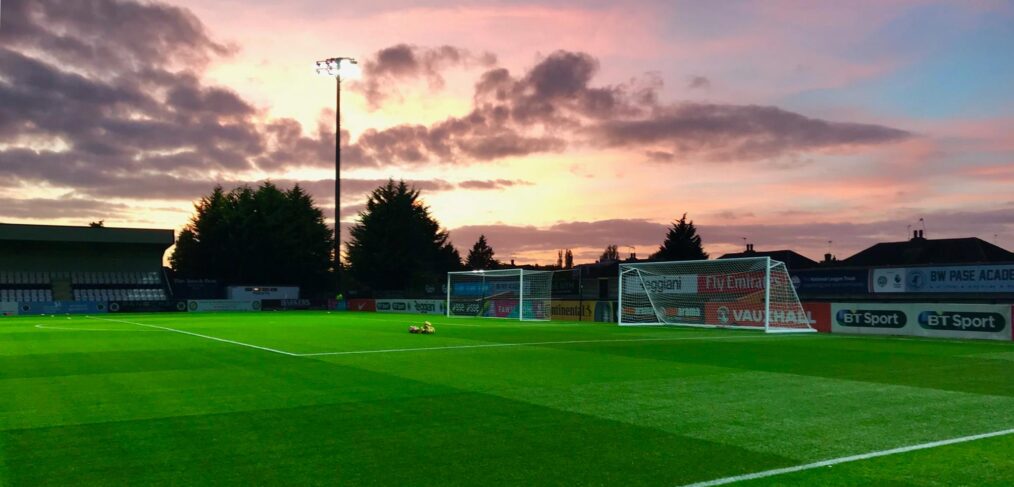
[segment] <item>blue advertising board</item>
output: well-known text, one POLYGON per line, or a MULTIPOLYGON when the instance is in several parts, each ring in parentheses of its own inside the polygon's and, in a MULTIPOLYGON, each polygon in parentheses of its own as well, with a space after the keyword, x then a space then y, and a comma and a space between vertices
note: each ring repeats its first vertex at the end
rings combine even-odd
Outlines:
POLYGON ((24 315, 59 314, 87 314, 106 313, 108 309, 106 302, 92 301, 53 301, 51 302, 23 302, 19 303, 19 314, 24 315))
POLYGON ((798 294, 861 294, 869 292, 869 271, 865 269, 816 269, 812 270, 800 270, 791 272, 791 279, 798 294))

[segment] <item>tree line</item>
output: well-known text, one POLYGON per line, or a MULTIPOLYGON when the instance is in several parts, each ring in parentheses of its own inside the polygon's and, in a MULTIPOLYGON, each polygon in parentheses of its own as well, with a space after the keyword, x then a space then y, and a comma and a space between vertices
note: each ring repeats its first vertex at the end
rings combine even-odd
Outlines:
MULTIPOLYGON (((336 287, 333 233, 310 195, 298 185, 284 191, 268 181, 256 187, 242 186, 226 192, 220 185, 195 204, 195 213, 178 237, 169 263, 177 274, 184 277, 214 278, 230 284, 299 285, 307 296, 331 294, 336 287)), ((380 291, 398 291, 422 289, 443 282, 448 271, 497 269, 511 266, 497 259, 485 235, 480 235, 464 259, 450 242, 449 236, 421 200, 419 191, 402 181, 390 180, 370 193, 366 206, 351 229, 346 246, 341 288, 380 291)), ((658 250, 650 256, 651 260, 687 260, 708 258, 693 222, 685 215, 673 222, 658 250)), ((574 267, 573 252, 567 249, 558 251, 556 268, 567 269, 574 267)), ((617 245, 611 243, 601 254, 599 263, 621 260, 617 245)))

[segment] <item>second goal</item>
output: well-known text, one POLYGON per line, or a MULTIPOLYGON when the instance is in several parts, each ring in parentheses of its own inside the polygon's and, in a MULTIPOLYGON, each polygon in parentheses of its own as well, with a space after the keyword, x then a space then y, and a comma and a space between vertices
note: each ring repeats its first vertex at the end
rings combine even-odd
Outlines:
POLYGON ((784 263, 765 257, 666 262, 627 263, 619 266, 619 286, 618 321, 620 325, 674 325, 752 329, 762 329, 768 332, 813 332, 809 318, 796 293, 784 263))

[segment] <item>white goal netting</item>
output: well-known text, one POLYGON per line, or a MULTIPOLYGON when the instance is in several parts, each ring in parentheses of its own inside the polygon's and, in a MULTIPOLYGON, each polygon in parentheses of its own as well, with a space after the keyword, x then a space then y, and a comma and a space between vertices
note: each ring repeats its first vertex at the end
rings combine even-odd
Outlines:
POLYGON ((793 286, 784 263, 765 257, 731 259, 621 264, 619 280, 619 325, 656 325, 663 324, 691 326, 760 329, 770 332, 814 331, 793 286))
POLYGON ((514 319, 525 320, 550 320, 551 316, 552 271, 541 271, 521 269, 479 270, 477 271, 449 272, 447 286, 447 317, 460 316, 514 319))

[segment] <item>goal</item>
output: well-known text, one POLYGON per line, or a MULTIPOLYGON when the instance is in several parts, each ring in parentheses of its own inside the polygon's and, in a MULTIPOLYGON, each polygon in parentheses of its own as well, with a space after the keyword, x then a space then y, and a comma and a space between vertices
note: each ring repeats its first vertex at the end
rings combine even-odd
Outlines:
POLYGON ((714 260, 633 263, 619 264, 619 306, 618 321, 620 325, 674 325, 752 329, 762 329, 768 332, 813 332, 809 318, 798 298, 784 263, 765 257, 752 257, 714 260))
POLYGON ((500 269, 457 272, 449 272, 447 278, 447 317, 478 317, 529 320, 549 320, 551 316, 552 271, 541 271, 521 269, 500 269))

